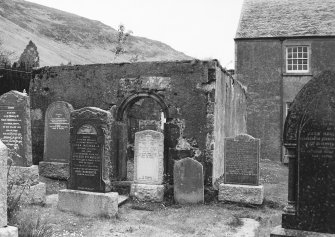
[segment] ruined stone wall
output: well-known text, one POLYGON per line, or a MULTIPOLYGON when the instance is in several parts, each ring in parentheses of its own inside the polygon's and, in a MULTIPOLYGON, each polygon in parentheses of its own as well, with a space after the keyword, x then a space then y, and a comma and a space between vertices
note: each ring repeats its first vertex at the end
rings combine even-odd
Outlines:
MULTIPOLYGON (((211 177, 211 163, 213 158, 214 140, 213 132, 214 128, 215 83, 219 74, 224 73, 216 61, 194 61, 156 62, 147 62, 112 64, 102 64, 71 66, 45 67, 35 71, 30 87, 29 93, 31 97, 32 121, 33 151, 34 163, 36 164, 43 159, 44 119, 46 109, 49 104, 58 100, 63 100, 70 103, 76 109, 88 106, 94 106, 108 111, 112 106, 118 108, 124 100, 130 96, 143 92, 152 92, 162 98, 168 109, 169 115, 166 134, 169 138, 169 160, 175 160, 187 157, 193 157, 204 164, 207 171, 206 177, 211 177)), ((227 80, 226 76, 220 79, 227 80)))
POLYGON ((230 76, 220 71, 217 71, 215 103, 214 118, 214 133, 215 141, 214 145, 212 181, 213 185, 217 188, 218 183, 222 180, 224 172, 224 137, 231 137, 241 133, 246 133, 246 93, 242 84, 235 80, 230 76))

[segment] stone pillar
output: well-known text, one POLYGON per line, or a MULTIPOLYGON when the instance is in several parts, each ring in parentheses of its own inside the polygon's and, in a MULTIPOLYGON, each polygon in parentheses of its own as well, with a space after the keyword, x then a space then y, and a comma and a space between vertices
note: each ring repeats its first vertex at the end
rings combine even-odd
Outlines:
POLYGON ((288 181, 288 203, 285 209, 285 213, 295 215, 296 213, 296 202, 297 174, 297 163, 296 150, 296 146, 286 146, 288 153, 288 158, 289 162, 288 164, 289 168, 288 181))
POLYGON ((13 237, 19 236, 18 235, 18 231, 17 227, 15 227, 7 226, 7 162, 9 154, 8 155, 8 150, 5 144, 0 140, 0 236, 13 237))

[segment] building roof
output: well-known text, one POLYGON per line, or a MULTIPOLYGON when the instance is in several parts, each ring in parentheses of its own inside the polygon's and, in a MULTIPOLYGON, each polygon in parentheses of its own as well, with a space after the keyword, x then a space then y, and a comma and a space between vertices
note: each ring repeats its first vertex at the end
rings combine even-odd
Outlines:
POLYGON ((246 38, 280 37, 320 36, 335 36, 335 0, 244 0, 238 28, 235 39, 246 38))

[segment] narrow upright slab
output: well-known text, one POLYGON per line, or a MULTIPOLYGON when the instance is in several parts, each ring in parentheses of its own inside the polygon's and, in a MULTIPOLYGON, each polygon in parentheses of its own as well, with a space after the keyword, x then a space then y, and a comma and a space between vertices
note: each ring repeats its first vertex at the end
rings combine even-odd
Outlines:
POLYGON ((73 110, 72 105, 66 102, 62 101, 56 101, 48 106, 45 117, 45 125, 44 148, 44 154, 43 161, 52 162, 56 162, 65 163, 69 162, 70 152, 70 114, 73 110))
POLYGON ((251 136, 247 134, 241 134, 235 137, 225 138, 225 155, 224 166, 225 170, 224 175, 224 183, 227 184, 252 185, 259 186, 259 170, 260 148, 260 139, 256 139, 251 136))
POLYGON ((68 189, 96 192, 107 192, 111 190, 109 177, 111 169, 111 149, 111 131, 112 117, 110 112, 94 107, 86 107, 81 109, 73 111, 71 114, 71 140, 70 175, 68 182, 68 189))
POLYGON ((7 168, 8 150, 5 144, 0 140, 0 228, 7 226, 7 168))
POLYGON ((23 166, 27 167, 32 165, 32 156, 31 133, 30 104, 30 99, 25 93, 21 93, 14 90, 4 94, 0 98, 0 138, 2 141, 14 154, 12 157, 13 161, 13 165, 18 166, 23 166))
POLYGON ((174 197, 176 202, 181 204, 194 203, 204 203, 204 184, 203 171, 203 167, 201 163, 193 159, 189 158, 185 158, 175 162, 174 167, 174 197))
POLYGON ((163 183, 164 161, 164 135, 160 132, 150 130, 146 130, 135 133, 135 146, 134 169, 134 180, 136 183, 149 184, 158 184, 158 185, 163 183))

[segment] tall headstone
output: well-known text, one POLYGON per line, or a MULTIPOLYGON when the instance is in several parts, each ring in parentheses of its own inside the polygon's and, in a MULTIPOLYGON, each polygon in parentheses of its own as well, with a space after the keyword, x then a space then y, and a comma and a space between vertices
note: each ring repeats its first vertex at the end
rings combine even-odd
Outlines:
POLYGON ((181 204, 194 203, 204 203, 204 186, 203 167, 201 163, 191 158, 185 158, 175 162, 174 167, 174 198, 176 202, 181 204))
POLYGON ((45 120, 45 126, 44 149, 44 161, 65 163, 69 162, 70 152, 70 114, 73 110, 72 105, 66 102, 62 101, 56 101, 49 105, 46 111, 45 120))
POLYGON ((224 153, 225 160, 224 161, 224 183, 219 184, 219 200, 224 201, 229 201, 256 204, 262 204, 264 197, 264 187, 258 183, 260 174, 259 171, 260 149, 260 139, 257 139, 247 134, 240 134, 234 137, 225 138, 224 153))
POLYGON ((134 172, 134 180, 136 183, 151 184, 162 184, 163 180, 164 162, 164 137, 162 133, 157 131, 149 130, 145 130, 136 133, 135 137, 134 172))
POLYGON ((70 176, 68 180, 68 189, 59 191, 58 209, 65 211, 69 211, 78 214, 88 216, 115 216, 118 210, 118 193, 111 192, 111 186, 110 177, 112 177, 111 156, 111 142, 112 136, 111 132, 112 124, 112 116, 110 112, 94 107, 86 107, 81 109, 71 112, 70 127, 71 157, 70 155, 70 176))
POLYGON ((8 149, 4 143, 0 140, 0 236, 8 236, 17 237, 18 235, 18 231, 17 227, 12 227, 7 225, 7 162, 9 157, 8 150, 8 149))
POLYGON ((39 162, 40 174, 43 176, 51 178, 63 179, 67 179, 69 175, 69 166, 68 166, 70 155, 70 114, 73 110, 72 105, 66 102, 62 101, 56 101, 49 105, 47 109, 45 114, 44 147, 44 151, 43 162, 39 162))
POLYGON ((313 232, 317 237, 316 232, 335 234, 335 123, 335 72, 325 72, 311 80, 303 87, 294 100, 285 122, 283 138, 284 140, 284 145, 288 151, 289 163, 289 175, 288 204, 282 217, 282 228, 278 227, 272 234, 272 236, 286 236, 285 233, 291 232, 300 233, 300 236, 309 236, 307 232, 313 232))
POLYGON ((16 91, 13 90, 0 96, 0 140, 15 154, 12 158, 15 166, 20 166, 27 167, 32 165, 32 157, 31 134, 30 104, 29 96, 27 94, 16 91))
POLYGON ((141 200, 146 201, 163 201, 164 189, 163 183, 164 165, 164 135, 160 132, 155 131, 151 130, 146 130, 135 133, 134 164, 134 180, 135 184, 132 184, 131 189, 131 194, 141 200))
POLYGON ((44 183, 40 183, 38 179, 39 175, 38 166, 32 164, 32 152, 31 129, 30 106, 30 97, 25 93, 18 92, 13 90, 0 96, 0 139, 7 147, 11 152, 12 165, 10 170, 9 177, 14 183, 19 182, 22 178, 30 182, 30 188, 21 194, 20 193, 19 189, 14 186, 13 191, 13 195, 22 195, 20 199, 23 202, 39 204, 45 203, 46 187, 44 183))
POLYGON ((113 169, 110 167, 111 159, 111 149, 110 145, 111 141, 111 132, 112 118, 110 112, 94 107, 87 107, 73 111, 71 114, 71 146, 70 169, 70 177, 68 181, 68 189, 96 192, 107 192, 111 190, 110 183, 110 171, 113 169))

